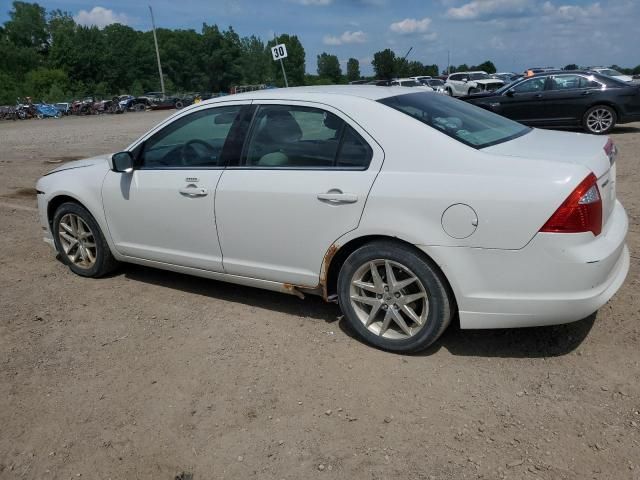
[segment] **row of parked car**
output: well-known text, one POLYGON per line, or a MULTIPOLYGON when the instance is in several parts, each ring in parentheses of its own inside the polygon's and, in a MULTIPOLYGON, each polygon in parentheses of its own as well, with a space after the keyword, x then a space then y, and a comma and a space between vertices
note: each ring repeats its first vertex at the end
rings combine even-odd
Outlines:
POLYGON ((160 92, 147 92, 141 96, 125 95, 119 95, 107 100, 101 100, 91 96, 79 100, 49 104, 45 102, 35 103, 29 97, 18 100, 15 106, 0 106, 0 119, 13 120, 23 120, 33 118, 59 118, 66 115, 91 115, 107 113, 118 114, 129 112, 150 110, 179 109, 191 104, 214 97, 213 93, 194 93, 183 95, 164 95, 160 92))
POLYGON ((444 78, 435 78, 423 76, 368 82, 376 85, 387 86, 399 86, 430 90, 455 97, 530 126, 553 127, 580 127, 592 134, 607 134, 617 124, 640 121, 640 79, 625 75, 611 68, 595 67, 583 70, 568 71, 547 67, 533 67, 520 74, 505 72, 492 74, 482 71, 456 72, 444 78))

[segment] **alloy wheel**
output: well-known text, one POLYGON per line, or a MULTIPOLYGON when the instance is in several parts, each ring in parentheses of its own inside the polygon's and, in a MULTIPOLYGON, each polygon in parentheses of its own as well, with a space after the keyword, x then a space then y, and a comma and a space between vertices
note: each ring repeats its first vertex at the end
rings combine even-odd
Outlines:
POLYGON ((84 269, 89 269, 95 264, 97 255, 96 243, 94 235, 87 223, 78 215, 71 213, 66 213, 60 220, 58 228, 58 237, 65 254, 70 262, 84 269))
POLYGON ((586 122, 589 130, 595 133, 601 133, 608 130, 611 126, 613 122, 613 116, 611 112, 607 109, 603 108, 598 108, 589 113, 586 122))
POLYGON ((408 268, 400 263, 384 259, 377 259, 364 264, 355 272, 351 280, 350 291, 351 304, 358 318, 368 330, 376 335, 389 339, 400 340, 413 337, 426 325, 429 309, 428 293, 419 278, 408 268))

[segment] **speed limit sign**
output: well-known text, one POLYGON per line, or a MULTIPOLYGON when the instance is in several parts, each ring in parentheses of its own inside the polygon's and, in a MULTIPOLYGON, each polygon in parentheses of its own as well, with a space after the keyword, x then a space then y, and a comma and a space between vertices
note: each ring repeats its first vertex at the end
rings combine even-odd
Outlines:
POLYGON ((280 44, 271 48, 273 59, 275 61, 280 60, 287 57, 287 52, 285 44, 280 44))

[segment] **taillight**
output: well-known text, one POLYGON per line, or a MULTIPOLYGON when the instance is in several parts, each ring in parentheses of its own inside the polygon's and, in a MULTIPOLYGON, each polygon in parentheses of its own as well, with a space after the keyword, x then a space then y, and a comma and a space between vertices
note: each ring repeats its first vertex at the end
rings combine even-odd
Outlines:
POLYGON ((600 234, 602 229, 602 202, 595 175, 591 172, 575 189, 545 224, 539 232, 570 233, 581 233, 590 231, 596 236, 600 234))

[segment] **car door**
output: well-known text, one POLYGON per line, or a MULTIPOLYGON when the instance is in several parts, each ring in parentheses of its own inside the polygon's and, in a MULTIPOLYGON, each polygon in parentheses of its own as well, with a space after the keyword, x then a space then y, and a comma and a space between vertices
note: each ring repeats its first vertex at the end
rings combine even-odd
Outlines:
POLYGON ((547 116, 546 112, 547 94, 546 87, 547 81, 546 77, 535 77, 519 83, 502 94, 499 100, 499 109, 495 111, 513 120, 534 125, 539 124, 543 124, 547 116))
POLYGON ((237 164, 229 166, 221 177, 216 194, 216 215, 226 273, 309 287, 317 287, 324 255, 338 238, 357 227, 369 192, 383 161, 383 151, 364 130, 338 110, 324 105, 302 102, 261 101, 257 106, 251 129, 237 164))
POLYGON ((550 81, 549 90, 546 94, 548 98, 547 107, 547 114, 549 118, 549 124, 575 124, 580 123, 585 112, 604 92, 602 84, 583 75, 575 74, 562 74, 550 76, 550 81))
POLYGON ((243 104, 225 104, 220 106, 205 106, 184 114, 153 132, 133 149, 136 165, 131 173, 109 172, 103 184, 102 195, 109 231, 118 252, 130 257, 213 271, 222 272, 222 256, 217 234, 214 206, 215 189, 225 165, 225 144, 243 108, 243 104))

